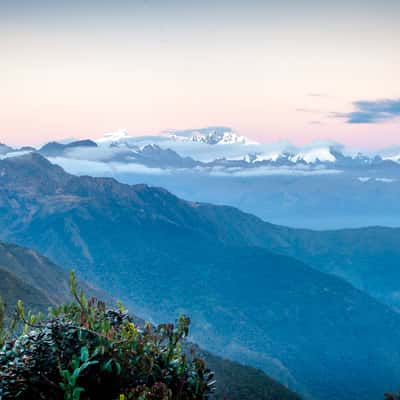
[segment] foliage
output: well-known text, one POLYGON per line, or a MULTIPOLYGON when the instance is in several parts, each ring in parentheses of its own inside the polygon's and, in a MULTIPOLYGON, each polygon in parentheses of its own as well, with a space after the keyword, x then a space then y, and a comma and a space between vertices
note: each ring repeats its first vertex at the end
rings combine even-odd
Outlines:
POLYGON ((70 274, 70 286, 74 301, 49 310, 49 314, 46 319, 41 315, 25 314, 22 302, 18 302, 16 316, 12 328, 18 330, 18 321, 22 326, 22 334, 15 339, 6 337, 0 354, 0 399, 5 400, 17 399, 26 400, 50 399, 55 400, 123 399, 146 400, 188 400, 207 399, 214 389, 213 374, 205 365, 203 360, 182 350, 182 341, 188 335, 189 318, 181 316, 176 324, 163 324, 154 329, 149 323, 142 329, 135 325, 120 303, 117 309, 107 309, 104 303, 95 299, 87 300, 81 290, 78 294, 74 273, 70 274))

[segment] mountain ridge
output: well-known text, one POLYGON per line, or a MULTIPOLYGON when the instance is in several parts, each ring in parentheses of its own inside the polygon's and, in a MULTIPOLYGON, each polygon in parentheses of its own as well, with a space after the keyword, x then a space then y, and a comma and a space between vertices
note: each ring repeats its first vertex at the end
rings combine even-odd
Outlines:
MULTIPOLYGON (((360 154, 352 152, 338 144, 327 142, 297 148, 286 143, 271 145, 220 144, 212 145, 186 140, 171 140, 167 136, 147 137, 128 137, 122 139, 99 142, 96 147, 73 147, 65 149, 62 143, 60 151, 47 156, 51 162, 59 165, 68 172, 77 175, 106 176, 115 178, 121 182, 131 184, 145 182, 152 186, 163 187, 187 200, 230 205, 259 216, 264 220, 280 225, 318 229, 334 229, 375 225, 400 226, 400 204, 397 200, 400 195, 400 164, 390 157, 396 150, 380 154, 360 154)), ((34 150, 25 148, 6 152, 0 158, 10 158, 34 150)))

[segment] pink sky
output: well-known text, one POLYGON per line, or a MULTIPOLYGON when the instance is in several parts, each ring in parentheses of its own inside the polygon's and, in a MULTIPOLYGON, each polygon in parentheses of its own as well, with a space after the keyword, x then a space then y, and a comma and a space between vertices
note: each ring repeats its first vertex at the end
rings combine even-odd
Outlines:
POLYGON ((333 115, 355 111, 354 101, 365 100, 400 99, 400 53, 398 45, 400 9, 399 2, 386 0, 386 8, 376 1, 358 11, 356 0, 321 6, 312 0, 304 1, 301 8, 290 13, 288 9, 272 3, 254 1, 253 7, 244 8, 237 2, 221 2, 226 7, 213 7, 211 2, 199 3, 190 2, 190 6, 168 9, 158 2, 136 8, 107 10, 101 7, 87 19, 85 11, 51 8, 26 10, 25 14, 11 4, 0 19, 0 49, 2 56, 0 80, 0 141, 12 144, 34 144, 67 137, 96 138, 104 133, 124 128, 134 135, 155 134, 166 128, 195 128, 212 125, 231 126, 242 134, 264 142, 285 139, 299 145, 317 139, 330 139, 354 146, 374 148, 400 143, 400 119, 394 116, 377 123, 351 124, 333 115))

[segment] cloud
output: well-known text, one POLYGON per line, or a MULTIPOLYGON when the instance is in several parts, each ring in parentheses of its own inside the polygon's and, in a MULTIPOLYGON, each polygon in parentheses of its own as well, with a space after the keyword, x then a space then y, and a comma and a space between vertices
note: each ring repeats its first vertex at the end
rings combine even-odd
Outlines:
POLYGON ((335 113, 334 116, 338 118, 342 118, 346 119, 346 122, 350 124, 361 124, 363 123, 368 124, 383 122, 399 117, 400 117, 400 99, 383 99, 385 100, 367 101, 357 101, 353 103, 355 111, 348 113, 335 113))
POLYGON ((76 159, 61 157, 48 157, 48 160, 52 163, 60 166, 69 173, 76 175, 104 176, 107 177, 116 177, 120 174, 130 174, 153 175, 163 175, 170 174, 172 171, 168 169, 154 168, 147 167, 141 164, 131 163, 110 162, 76 159))
POLYGON ((4 159, 21 156, 27 154, 31 152, 32 151, 24 151, 26 150, 21 151, 17 150, 18 151, 13 151, 0 155, 0 159, 4 159))
POLYGON ((331 175, 336 175, 341 173, 344 171, 335 169, 315 168, 313 169, 306 166, 298 167, 275 167, 261 166, 263 167, 247 168, 234 167, 228 168, 220 168, 220 167, 209 169, 203 169, 203 171, 212 176, 227 177, 247 177, 270 176, 308 176, 331 175))
POLYGON ((139 178, 140 181, 157 177, 190 176, 193 174, 205 175, 217 177, 236 177, 240 178, 247 177, 276 176, 276 175, 289 176, 306 176, 335 175, 343 172, 341 170, 321 168, 312 168, 308 166, 288 166, 274 167, 264 166, 251 168, 233 167, 205 167, 199 166, 192 169, 171 169, 151 168, 140 164, 98 161, 74 159, 62 157, 48 157, 49 161, 60 166, 69 173, 76 175, 85 175, 103 177, 112 177, 123 182, 127 176, 139 178))

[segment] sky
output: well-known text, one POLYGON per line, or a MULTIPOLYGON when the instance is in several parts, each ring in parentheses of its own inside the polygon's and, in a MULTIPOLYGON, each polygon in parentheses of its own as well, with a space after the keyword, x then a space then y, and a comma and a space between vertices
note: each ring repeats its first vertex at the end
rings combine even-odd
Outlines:
POLYGON ((300 145, 316 140, 333 140, 352 146, 376 148, 400 144, 400 0, 312 0, 248 1, 134 0, 94 1, 0 0, 0 142, 20 145, 35 144, 67 137, 92 138, 123 128, 133 135, 155 134, 166 129, 198 128, 213 125, 230 126, 241 134, 262 142, 285 140, 300 145))

